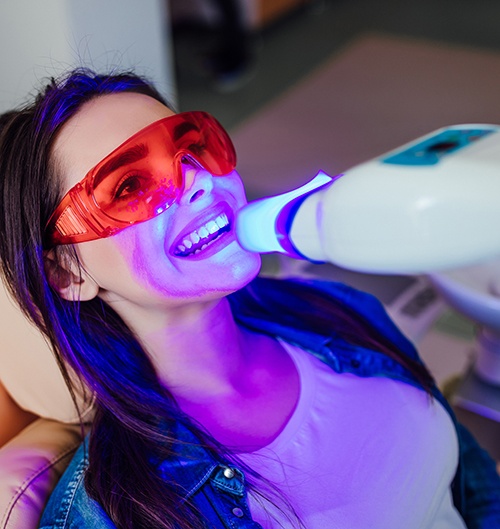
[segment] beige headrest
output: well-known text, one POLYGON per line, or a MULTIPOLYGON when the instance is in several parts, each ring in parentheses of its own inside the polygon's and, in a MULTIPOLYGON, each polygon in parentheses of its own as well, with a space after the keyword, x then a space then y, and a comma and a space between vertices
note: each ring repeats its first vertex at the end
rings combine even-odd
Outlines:
MULTIPOLYGON (((41 334, 24 316, 6 291, 4 284, 0 280, 0 380, 20 407, 42 417, 67 422, 78 422, 78 416, 69 392, 53 355, 41 334)), ((90 412, 89 406, 85 407, 82 400, 81 407, 88 417, 90 412)))
POLYGON ((39 525, 40 518, 49 496, 61 475, 69 463, 73 454, 81 441, 80 428, 75 425, 69 425, 43 419, 38 419, 27 427, 19 434, 0 449, 0 466, 1 470, 0 487, 0 529, 36 529, 39 525))

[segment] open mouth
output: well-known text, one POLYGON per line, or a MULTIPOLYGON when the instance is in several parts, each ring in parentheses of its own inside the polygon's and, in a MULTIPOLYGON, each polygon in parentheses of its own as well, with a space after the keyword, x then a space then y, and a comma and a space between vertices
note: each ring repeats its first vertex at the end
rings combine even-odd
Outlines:
POLYGON ((214 218, 206 222, 192 231, 182 236, 180 240, 173 246, 173 254, 177 257, 187 257, 196 255, 215 243, 223 234, 229 232, 231 228, 231 223, 227 213, 221 213, 214 218))

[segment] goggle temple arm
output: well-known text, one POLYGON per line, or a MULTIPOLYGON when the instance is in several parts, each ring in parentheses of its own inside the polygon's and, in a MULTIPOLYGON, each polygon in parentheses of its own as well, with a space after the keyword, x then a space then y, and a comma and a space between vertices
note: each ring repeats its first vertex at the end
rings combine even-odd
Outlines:
POLYGON ((48 243, 51 246, 89 241, 111 235, 110 229, 102 225, 93 213, 93 208, 90 208, 85 205, 86 194, 83 186, 78 183, 63 199, 51 217, 47 226, 47 233, 51 234, 48 243))

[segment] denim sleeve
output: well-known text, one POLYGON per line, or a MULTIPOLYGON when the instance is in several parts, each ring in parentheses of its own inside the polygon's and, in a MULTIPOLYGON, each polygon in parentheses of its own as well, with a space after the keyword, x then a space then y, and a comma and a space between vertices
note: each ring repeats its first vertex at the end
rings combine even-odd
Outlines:
POLYGON ((63 475, 51 496, 42 516, 39 529, 117 529, 99 505, 87 495, 84 485, 84 475, 88 462, 84 444, 75 453, 72 461, 63 475))
POLYGON ((462 462, 463 466, 462 470, 465 489, 464 508, 462 514, 468 529, 487 529, 500 528, 500 477, 496 469, 496 464, 486 451, 482 449, 472 435, 464 426, 459 424, 458 429, 461 441, 462 462))

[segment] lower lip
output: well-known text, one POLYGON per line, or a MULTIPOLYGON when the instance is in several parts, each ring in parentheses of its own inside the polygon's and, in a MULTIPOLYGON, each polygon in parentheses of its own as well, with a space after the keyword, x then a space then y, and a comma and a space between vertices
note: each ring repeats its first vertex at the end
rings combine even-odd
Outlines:
POLYGON ((236 240, 233 228, 232 226, 229 231, 225 232, 220 236, 217 239, 204 249, 196 253, 185 256, 174 255, 175 258, 186 261, 196 261, 206 259, 213 256, 231 243, 236 240))

